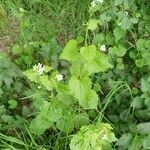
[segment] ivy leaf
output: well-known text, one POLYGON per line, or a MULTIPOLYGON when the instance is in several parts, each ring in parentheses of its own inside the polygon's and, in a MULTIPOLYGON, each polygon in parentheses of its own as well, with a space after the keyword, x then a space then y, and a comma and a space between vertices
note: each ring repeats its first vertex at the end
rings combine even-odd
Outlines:
POLYGON ((65 47, 63 51, 60 56, 61 59, 65 59, 71 62, 80 60, 80 54, 78 50, 77 43, 75 40, 70 40, 65 47))
POLYGON ((96 53, 96 49, 95 45, 89 45, 91 46, 82 47, 80 50, 80 52, 84 60, 85 59, 87 61, 92 61, 95 57, 96 53))
POLYGON ((99 25, 100 21, 95 19, 90 19, 87 24, 87 29, 90 30, 94 31, 98 26, 98 23, 99 25))

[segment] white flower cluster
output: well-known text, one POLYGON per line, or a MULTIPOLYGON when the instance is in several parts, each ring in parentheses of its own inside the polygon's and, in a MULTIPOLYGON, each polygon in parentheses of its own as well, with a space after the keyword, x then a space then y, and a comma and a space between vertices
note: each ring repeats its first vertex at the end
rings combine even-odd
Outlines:
POLYGON ((38 63, 38 64, 33 66, 33 70, 39 73, 39 75, 42 75, 44 71, 44 69, 42 65, 43 64, 38 63))
POLYGON ((101 51, 105 52, 106 50, 106 45, 102 44, 104 45, 101 45, 100 50, 101 51))
POLYGON ((91 6, 94 7, 98 4, 101 3, 103 3, 103 0, 94 0, 91 2, 91 6))
POLYGON ((62 74, 58 74, 57 76, 56 74, 56 79, 59 81, 63 80, 63 75, 62 74))
POLYGON ((110 139, 108 138, 107 133, 106 135, 104 130, 103 130, 99 133, 102 134, 103 134, 102 139, 102 140, 106 140, 106 141, 110 139))

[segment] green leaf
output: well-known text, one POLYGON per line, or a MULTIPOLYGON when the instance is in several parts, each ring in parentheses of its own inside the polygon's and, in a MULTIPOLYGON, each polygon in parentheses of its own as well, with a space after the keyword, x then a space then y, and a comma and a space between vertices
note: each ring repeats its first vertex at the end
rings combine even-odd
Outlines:
POLYGON ((146 98, 144 101, 144 105, 145 104, 147 108, 150 108, 150 98, 146 98))
POLYGON ((53 86, 51 81, 50 80, 47 75, 42 75, 44 76, 41 76, 40 80, 42 85, 48 90, 50 90, 48 91, 52 90, 53 86))
POLYGON ((85 100, 84 101, 80 100, 79 103, 80 105, 84 107, 84 109, 97 109, 98 102, 99 98, 95 91, 93 90, 89 90, 89 91, 87 95, 85 100))
POLYGON ((71 140, 70 147, 71 150, 94 150, 103 149, 110 150, 112 149, 111 142, 113 142, 117 140, 115 137, 114 133, 111 131, 112 129, 110 125, 108 124, 101 123, 96 125, 92 124, 87 126, 82 126, 79 132, 75 135, 73 137, 71 140))
POLYGON ((12 48, 12 53, 16 55, 19 54, 23 53, 22 52, 22 50, 21 46, 16 44, 16 46, 15 44, 12 48))
POLYGON ((132 100, 131 107, 133 107, 135 109, 142 109, 140 108, 144 107, 144 100, 138 96, 135 98, 134 98, 133 102, 132 100))
POLYGON ((62 102, 64 105, 69 106, 73 104, 75 100, 74 97, 68 94, 62 93, 58 93, 57 96, 58 100, 62 102))
POLYGON ((117 6, 123 3, 123 0, 116 0, 114 1, 115 5, 116 6, 117 6))
POLYGON ((115 28, 113 31, 114 37, 115 35, 115 41, 117 42, 122 38, 124 37, 124 31, 119 28, 115 28))
POLYGON ((145 122, 147 123, 141 123, 137 125, 137 132, 141 134, 150 134, 150 122, 145 122))
POLYGON ((71 62, 80 60, 80 54, 78 50, 77 43, 75 40, 70 40, 65 47, 63 51, 60 56, 61 59, 65 59, 71 62))
POLYGON ((90 19, 87 24, 87 29, 90 30, 94 31, 98 26, 98 23, 99 25, 100 21, 95 19, 90 19))
POLYGON ((9 100, 8 102, 10 110, 11 109, 13 109, 17 107, 17 101, 15 100, 9 100))
POLYGON ((75 98, 76 98, 80 101, 84 101, 86 98, 87 94, 91 88, 91 80, 87 77, 86 77, 81 80, 76 77, 72 76, 69 82, 69 87, 71 91, 71 92, 75 98))
POLYGON ((132 141, 133 137, 134 136, 130 133, 126 133, 122 135, 118 140, 116 144, 117 146, 121 146, 122 148, 127 149, 130 145, 132 141))
POLYGON ((146 136, 145 138, 144 136, 143 143, 143 148, 146 149, 150 149, 150 136, 146 136))
POLYGON ((31 132, 37 135, 40 135, 44 133, 46 129, 48 129, 51 125, 52 127, 52 123, 51 122, 47 122, 47 120, 46 120, 41 116, 40 115, 38 116, 34 119, 32 121, 29 128, 31 132))
POLYGON ((27 78, 33 82, 38 83, 39 83, 40 79, 40 75, 36 72, 32 70, 34 69, 30 69, 24 72, 22 73, 27 76, 27 78))
POLYGON ((150 80, 149 82, 150 76, 149 78, 145 77, 144 76, 141 80, 141 88, 143 92, 150 92, 150 80))
POLYGON ((95 57, 96 53, 96 49, 95 45, 89 45, 91 46, 82 47, 80 50, 80 52, 84 60, 85 59, 87 61, 92 61, 95 57))
POLYGON ((127 51, 125 47, 121 45, 117 46, 113 46, 115 47, 109 49, 110 51, 110 53, 112 53, 119 57, 123 57, 126 53, 126 51, 127 51))
POLYGON ((74 127, 74 114, 73 114, 70 112, 67 113, 67 111, 64 116, 59 120, 58 120, 56 125, 59 130, 67 134, 68 134, 73 131, 74 127))
POLYGON ((135 61, 136 66, 140 68, 142 68, 145 64, 144 60, 143 59, 139 59, 135 61))
POLYGON ((83 126, 83 125, 87 125, 89 122, 90 121, 89 118, 88 114, 85 112, 83 113, 77 114, 74 119, 74 124, 77 129, 83 126))
POLYGON ((113 66, 109 63, 108 58, 105 54, 99 51, 99 53, 97 50, 95 58, 93 61, 85 63, 85 67, 86 69, 89 73, 89 75, 93 74, 94 73, 103 72, 107 70, 113 66))
POLYGON ((125 15, 121 16, 123 17, 121 21, 121 25, 120 25, 123 30, 126 30, 131 28, 132 23, 130 19, 125 15))

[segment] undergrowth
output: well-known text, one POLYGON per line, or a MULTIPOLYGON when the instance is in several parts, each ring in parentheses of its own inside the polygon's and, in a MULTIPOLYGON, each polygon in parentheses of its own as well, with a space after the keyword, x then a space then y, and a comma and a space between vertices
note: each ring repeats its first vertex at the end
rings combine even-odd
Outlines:
POLYGON ((16 0, 0 0, 0 17, 1 37, 16 35, 14 39, 9 47, 9 51, 0 54, 0 149, 51 150, 110 150, 114 149, 119 150, 145 150, 150 149, 150 64, 149 60, 150 56, 150 30, 149 5, 147 1, 135 0, 131 1, 125 0, 111 0, 107 1, 101 0, 86 1, 76 0, 66 0, 62 1, 56 0, 16 0))

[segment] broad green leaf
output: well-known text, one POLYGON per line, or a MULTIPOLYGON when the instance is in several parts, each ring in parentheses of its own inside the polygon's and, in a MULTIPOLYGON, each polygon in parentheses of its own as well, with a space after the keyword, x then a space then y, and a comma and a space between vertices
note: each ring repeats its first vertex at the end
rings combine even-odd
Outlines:
POLYGON ((131 107, 133 107, 133 109, 139 109, 143 107, 144 107, 144 100, 138 96, 136 97, 135 97, 131 104, 131 107))
POLYGON ((65 59, 71 62, 80 60, 80 54, 78 49, 77 42, 74 40, 70 40, 65 47, 62 53, 61 54, 60 58, 63 59, 65 59))
POLYGON ((123 17, 121 23, 120 27, 121 25, 121 29, 126 30, 131 28, 132 23, 130 19, 125 15, 121 16, 123 17))
POLYGON ((143 77, 141 80, 141 88, 143 92, 150 92, 150 82, 147 77, 143 77))
POLYGON ((75 115, 70 112, 67 113, 67 111, 64 116, 60 119, 58 120, 56 125, 59 130, 67 134, 68 134, 73 131, 74 127, 74 119, 75 115))
POLYGON ((52 122, 47 122, 47 120, 46 120, 41 116, 40 115, 38 116, 34 119, 32 121, 29 128, 31 132, 37 135, 40 135, 44 133, 46 129, 48 129, 51 125, 52 127, 52 122))
POLYGON ((143 143, 143 148, 146 149, 150 149, 150 135, 149 135, 145 137, 144 136, 143 143))
POLYGON ((17 44, 13 46, 12 49, 12 53, 16 55, 19 54, 20 54, 22 53, 22 49, 20 45, 17 44))
POLYGON ((89 91, 91 87, 91 80, 87 77, 86 77, 81 80, 76 77, 71 77, 70 81, 69 82, 69 87, 71 91, 71 92, 75 98, 76 98, 80 101, 78 102, 83 101, 86 99, 87 94, 89 91))
POLYGON ((96 109, 98 104, 98 100, 99 100, 98 96, 94 90, 89 90, 89 92, 87 94, 86 99, 82 101, 83 100, 79 100, 79 104, 85 108, 83 109, 96 109))
POLYGON ((114 1, 115 5, 116 6, 117 6, 123 3, 123 0, 116 0, 114 1))
POLYGON ((112 129, 110 125, 108 124, 101 123, 96 125, 92 124, 87 126, 82 126, 79 132, 75 135, 73 137, 71 140, 70 147, 71 150, 94 150, 103 149, 110 150, 112 149, 111 142, 113 142, 117 140, 115 137, 114 133, 111 131, 112 129))
POLYGON ((117 46, 115 46, 109 49, 110 51, 110 53, 112 53, 119 57, 123 57, 126 53, 126 51, 127 51, 125 47, 121 45, 117 46))
POLYGON ((130 145, 132 141, 133 137, 134 136, 130 133, 126 133, 122 135, 118 140, 116 144, 117 146, 121 146, 122 148, 127 149, 130 145))
POLYGON ((94 73, 103 72, 107 70, 112 67, 108 60, 108 57, 106 55, 99 51, 100 52, 96 52, 96 55, 94 60, 90 62, 85 63, 85 67, 89 73, 89 75, 93 74, 94 73))
POLYGON ((115 35, 115 41, 117 42, 122 38, 124 37, 124 31, 119 28, 115 28, 113 31, 114 37, 115 35))
POLYGON ((142 68, 145 64, 144 60, 142 59, 137 59, 135 62, 136 66, 140 68, 142 68))
POLYGON ((48 91, 52 90, 53 86, 51 81, 50 80, 47 75, 43 75, 42 77, 41 75, 40 81, 43 86, 48 90, 50 90, 48 91))
POLYGON ((150 122, 144 122, 146 123, 141 123, 137 125, 137 129, 138 133, 143 134, 150 134, 150 122))
POLYGON ((74 97, 68 94, 62 93, 58 93, 57 96, 58 100, 62 102, 64 105, 69 106, 73 104, 75 100, 74 97))
POLYGON ((99 25, 100 21, 95 19, 90 19, 87 24, 87 29, 90 30, 94 31, 98 26, 98 23, 99 25))
POLYGON ((33 82, 38 83, 39 83, 40 79, 40 75, 36 72, 32 70, 34 69, 30 69, 24 72, 22 73, 27 76, 27 78, 33 82))
POLYGON ((144 101, 144 105, 145 104, 147 108, 150 108, 150 98, 146 98, 144 101))
POLYGON ((85 112, 83 113, 77 114, 74 119, 74 124, 77 129, 83 126, 83 125, 87 125, 89 122, 90 121, 89 118, 88 114, 85 112))
POLYGON ((13 109, 17 107, 17 101, 15 100, 9 100, 8 102, 10 110, 11 109, 13 109))
POLYGON ((92 61, 95 57, 96 53, 96 49, 95 45, 89 45, 91 46, 82 47, 80 50, 80 52, 84 60, 85 59, 87 61, 92 61))

